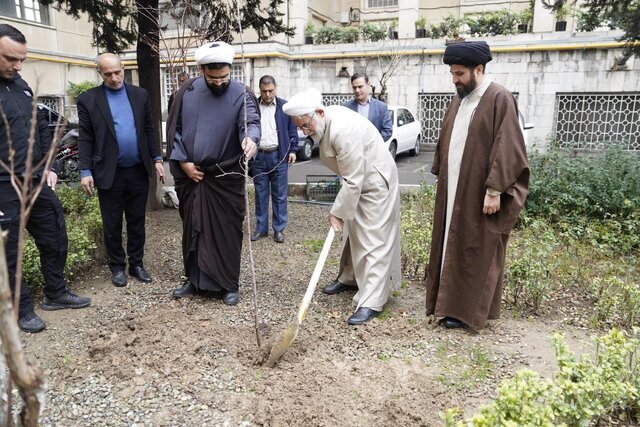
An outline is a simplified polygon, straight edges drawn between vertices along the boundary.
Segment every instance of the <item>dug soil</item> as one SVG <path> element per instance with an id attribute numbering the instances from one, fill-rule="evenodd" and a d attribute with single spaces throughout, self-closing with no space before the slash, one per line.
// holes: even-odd
<path id="1" fill-rule="evenodd" d="M 196 297 L 177 301 L 170 296 L 182 276 L 181 223 L 177 210 L 169 209 L 148 213 L 145 264 L 155 281 L 145 285 L 130 278 L 128 287 L 112 287 L 106 265 L 102 261 L 70 282 L 73 291 L 93 298 L 90 309 L 38 312 L 49 326 L 43 333 L 22 335 L 30 360 L 44 370 L 48 385 L 48 398 L 41 424 L 53 426 L 125 425 L 184 426 L 242 425 L 293 426 L 428 426 L 444 424 L 438 415 L 448 408 L 460 407 L 468 417 L 493 398 L 500 381 L 525 367 L 551 377 L 556 367 L 550 336 L 556 331 L 564 331 L 571 348 L 580 352 L 587 348 L 588 332 L 566 324 L 560 316 L 520 318 L 507 311 L 480 333 L 444 329 L 425 316 L 425 284 L 421 277 L 405 277 L 403 288 L 391 297 L 382 317 L 360 327 L 348 326 L 346 320 L 353 310 L 352 294 L 324 295 L 319 289 L 337 276 L 340 245 L 335 239 L 308 314 L 294 343 L 275 368 L 267 368 L 260 363 L 265 352 L 292 319 L 302 299 L 328 229 L 328 207 L 291 202 L 285 243 L 279 244 L 268 238 L 253 243 L 260 340 L 263 348 L 257 347 L 248 245 L 244 243 L 240 303 L 232 307 L 215 298 Z"/>

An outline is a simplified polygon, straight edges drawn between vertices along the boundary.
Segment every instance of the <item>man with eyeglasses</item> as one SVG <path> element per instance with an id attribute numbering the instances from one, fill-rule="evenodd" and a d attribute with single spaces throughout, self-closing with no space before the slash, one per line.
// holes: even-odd
<path id="1" fill-rule="evenodd" d="M 276 86 L 275 77 L 268 75 L 263 75 L 259 81 L 260 95 L 258 102 L 261 114 L 261 136 L 260 147 L 253 165 L 253 170 L 255 193 L 256 228 L 251 240 L 255 241 L 268 236 L 268 225 L 269 197 L 271 195 L 273 240 L 278 243 L 283 243 L 285 239 L 284 232 L 287 222 L 288 167 L 295 163 L 298 146 L 298 140 L 296 128 L 290 117 L 283 113 L 282 106 L 286 101 L 276 96 Z"/>
<path id="2" fill-rule="evenodd" d="M 343 106 L 323 107 L 321 93 L 313 88 L 295 95 L 283 107 L 283 111 L 292 117 L 295 124 L 318 143 L 321 162 L 344 180 L 329 214 L 329 222 L 335 231 L 342 232 L 343 247 L 338 278 L 323 289 L 325 294 L 336 294 L 351 290 L 357 291 L 353 299 L 357 307 L 347 322 L 352 325 L 360 325 L 381 314 L 384 306 L 392 290 L 400 288 L 401 281 L 400 260 L 400 202 L 397 170 L 393 159 L 383 143 L 381 135 L 376 128 L 367 118 Z"/>
<path id="3" fill-rule="evenodd" d="M 180 298 L 200 293 L 219 298 L 228 306 L 239 303 L 239 279 L 243 231 L 242 227 L 246 210 L 245 199 L 244 158 L 254 157 L 261 134 L 260 120 L 254 96 L 243 84 L 230 78 L 231 68 L 235 52 L 233 47 L 223 42 L 209 42 L 196 50 L 195 57 L 203 76 L 186 81 L 177 92 L 169 114 L 167 129 L 167 152 L 179 202 L 179 210 L 183 223 L 183 239 L 182 244 L 185 279 L 173 293 L 173 297 Z"/>

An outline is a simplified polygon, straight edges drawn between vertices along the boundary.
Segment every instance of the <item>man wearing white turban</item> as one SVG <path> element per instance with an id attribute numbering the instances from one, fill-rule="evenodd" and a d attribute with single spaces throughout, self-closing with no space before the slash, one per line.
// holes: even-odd
<path id="1" fill-rule="evenodd" d="M 314 88 L 294 95 L 283 107 L 283 111 L 292 117 L 297 127 L 319 143 L 320 158 L 324 165 L 343 178 L 343 184 L 336 198 L 329 215 L 329 221 L 334 230 L 342 233 L 343 247 L 338 278 L 323 289 L 326 294 L 335 294 L 353 289 L 357 291 L 353 299 L 357 306 L 355 312 L 348 318 L 348 323 L 354 325 L 363 324 L 380 314 L 392 290 L 399 289 L 401 282 L 399 213 L 400 205 L 397 170 L 393 159 L 376 128 L 367 118 L 343 106 L 322 107 L 322 94 Z"/>
<path id="2" fill-rule="evenodd" d="M 180 215 L 183 221 L 183 260 L 186 279 L 181 286 L 173 291 L 173 296 L 179 298 L 201 293 L 220 297 L 226 305 L 236 305 L 239 300 L 239 278 L 243 231 L 242 226 L 246 210 L 243 162 L 243 155 L 251 158 L 255 155 L 260 137 L 260 121 L 254 95 L 246 90 L 243 84 L 230 78 L 231 66 L 234 55 L 233 47 L 223 42 L 210 42 L 197 49 L 195 57 L 203 76 L 185 82 L 177 93 L 169 114 L 167 130 L 167 152 L 179 202 Z"/>

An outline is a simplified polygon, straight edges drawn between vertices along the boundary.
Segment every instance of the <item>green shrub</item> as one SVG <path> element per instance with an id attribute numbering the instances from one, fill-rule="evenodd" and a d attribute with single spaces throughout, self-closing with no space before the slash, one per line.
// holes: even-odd
<path id="1" fill-rule="evenodd" d="M 603 324 L 619 326 L 623 328 L 631 328 L 640 322 L 640 288 L 637 283 L 630 281 L 624 280 L 616 276 L 608 276 L 603 278 L 595 278 L 589 289 L 589 294 L 594 304 L 594 313 L 592 319 L 593 326 L 599 326 Z"/>
<path id="2" fill-rule="evenodd" d="M 370 41 L 374 42 L 386 39 L 388 35 L 388 28 L 383 25 L 376 25 L 366 22 L 359 28 L 362 34 L 362 39 L 365 41 Z"/>
<path id="3" fill-rule="evenodd" d="M 556 232 L 545 221 L 537 219 L 531 219 L 524 216 L 522 222 L 526 225 L 518 233 L 516 238 L 512 240 L 507 252 L 506 275 L 504 290 L 504 301 L 517 309 L 534 313 L 539 310 L 544 300 L 548 298 L 555 286 L 553 274 L 556 262 L 555 252 L 559 243 L 556 238 Z"/>
<path id="4" fill-rule="evenodd" d="M 441 22 L 437 24 L 430 24 L 427 29 L 426 32 L 428 38 L 436 39 L 443 38 L 454 38 L 459 36 L 461 32 L 461 29 L 464 24 L 464 20 L 456 18 L 452 16 L 448 16 Z"/>
<path id="5" fill-rule="evenodd" d="M 358 28 L 354 27 L 349 27 L 342 29 L 340 36 L 340 43 L 354 43 L 358 41 L 360 36 L 360 32 Z"/>
<path id="6" fill-rule="evenodd" d="M 419 270 L 423 269 L 425 279 L 429 256 L 435 198 L 435 187 L 430 185 L 422 184 L 419 190 L 416 194 L 408 195 L 403 204 L 401 211 L 401 251 L 402 267 L 404 272 L 411 271 L 411 275 L 417 275 Z"/>
<path id="7" fill-rule="evenodd" d="M 507 35 L 516 33 L 517 25 L 523 21 L 521 14 L 505 9 L 483 13 L 478 15 L 466 17 L 465 22 L 469 28 L 468 33 L 473 36 L 486 36 Z"/>
<path id="8" fill-rule="evenodd" d="M 96 83 L 91 81 L 86 80 L 78 83 L 69 82 L 69 88 L 67 91 L 72 97 L 77 98 L 83 93 L 91 89 L 97 85 Z"/>
<path id="9" fill-rule="evenodd" d="M 66 186 L 58 186 L 57 193 L 62 205 L 65 216 L 66 225 L 69 242 L 67 259 L 65 267 L 65 277 L 69 279 L 74 274 L 86 267 L 94 260 L 96 249 L 102 240 L 102 224 L 97 195 L 90 197 L 86 195 L 78 188 L 73 188 Z M 31 285 L 39 285 L 43 283 L 40 267 L 39 253 L 31 236 L 27 235 L 24 250 L 23 273 L 24 280 Z"/>
<path id="10" fill-rule="evenodd" d="M 342 32 L 341 28 L 328 26 L 326 26 L 319 29 L 316 33 L 314 39 L 314 44 L 326 44 L 341 43 L 342 36 Z"/>
<path id="11" fill-rule="evenodd" d="M 639 157 L 614 147 L 599 155 L 587 157 L 569 157 L 570 151 L 554 148 L 543 154 L 531 154 L 530 159 L 531 178 L 529 194 L 525 208 L 531 215 L 544 217 L 554 222 L 568 221 L 581 217 L 602 219 L 627 218 L 640 210 L 640 168 L 638 168 Z"/>
<path id="12" fill-rule="evenodd" d="M 447 426 L 576 426 L 599 425 L 600 421 L 610 420 L 612 425 L 619 425 L 621 420 L 634 423 L 640 421 L 640 364 L 638 357 L 640 353 L 640 342 L 637 337 L 640 331 L 637 327 L 630 336 L 613 328 L 607 335 L 595 339 L 596 347 L 595 361 L 585 354 L 578 361 L 567 347 L 562 336 L 556 334 L 553 339 L 559 370 L 553 379 L 540 378 L 535 372 L 525 369 L 516 373 L 515 378 L 504 381 L 498 390 L 498 395 L 492 403 L 482 408 L 479 414 L 468 420 L 462 421 L 460 411 L 453 409 L 442 414 Z"/>

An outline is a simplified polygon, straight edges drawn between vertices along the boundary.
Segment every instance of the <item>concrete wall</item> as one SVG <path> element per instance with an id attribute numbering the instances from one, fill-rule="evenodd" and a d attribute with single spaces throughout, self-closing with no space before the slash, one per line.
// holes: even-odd
<path id="1" fill-rule="evenodd" d="M 530 34 L 486 39 L 496 52 L 487 67 L 487 77 L 517 93 L 519 106 L 527 121 L 535 123 L 534 138 L 538 144 L 543 144 L 553 133 L 556 93 L 615 92 L 637 92 L 640 87 L 640 60 L 630 59 L 625 70 L 612 71 L 612 66 L 622 50 L 609 48 L 581 48 L 587 46 L 604 46 L 609 42 L 614 43 L 618 34 L 605 34 L 575 35 L 567 39 L 560 33 L 541 35 Z M 398 42 L 393 46 L 383 43 L 363 46 L 349 45 L 292 47 L 290 51 L 291 58 L 255 58 L 250 60 L 254 79 L 251 83 L 256 92 L 258 78 L 264 74 L 274 74 L 279 84 L 279 95 L 285 98 L 312 85 L 324 93 L 351 93 L 349 78 L 336 77 L 336 63 L 352 63 L 354 71 L 366 71 L 379 91 L 379 77 L 387 66 L 377 55 L 363 57 L 377 50 L 400 49 L 403 53 L 399 66 L 388 82 L 388 101 L 392 104 L 405 105 L 417 113 L 419 93 L 454 93 L 448 66 L 442 63 L 442 41 L 429 41 L 422 45 Z M 551 49 L 539 51 L 534 49 Z"/>

